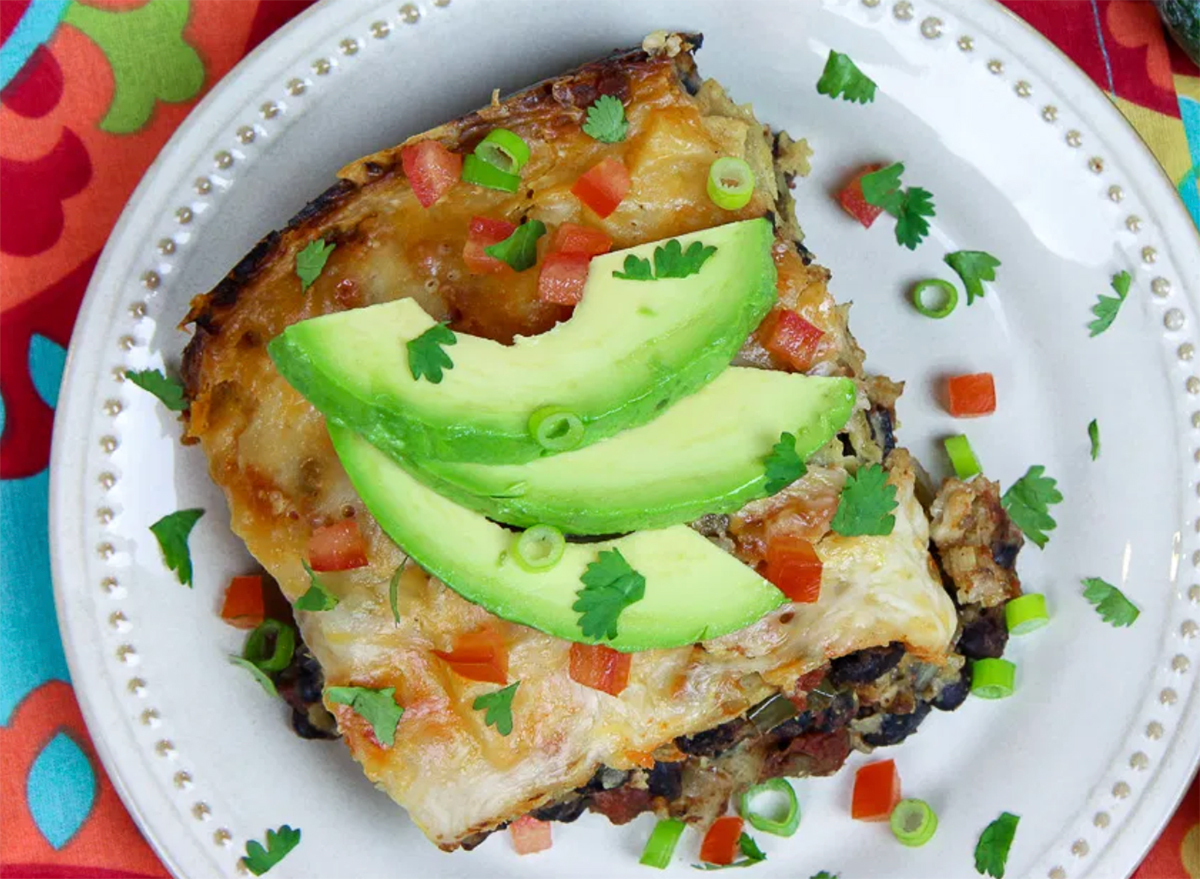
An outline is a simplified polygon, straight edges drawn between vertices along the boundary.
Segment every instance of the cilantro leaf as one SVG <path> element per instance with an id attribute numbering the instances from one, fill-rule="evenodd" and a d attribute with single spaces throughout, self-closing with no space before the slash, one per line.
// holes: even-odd
<path id="1" fill-rule="evenodd" d="M 876 88 L 876 83 L 860 71 L 847 55 L 831 50 L 821 76 L 817 83 L 816 88 L 819 94 L 827 95 L 833 98 L 841 97 L 845 101 L 864 103 L 874 102 Z"/>
<path id="2" fill-rule="evenodd" d="M 816 874 L 810 878 L 813 879 L 838 879 L 837 874 L 832 874 L 824 870 Z"/>
<path id="3" fill-rule="evenodd" d="M 589 563 L 585 572 L 580 578 L 586 587 L 578 592 L 578 599 L 571 608 L 581 613 L 579 625 L 584 637 L 614 639 L 617 635 L 617 621 L 620 614 L 626 607 L 641 600 L 645 593 L 645 578 L 631 567 L 618 549 L 599 552 L 596 561 Z"/>
<path id="4" fill-rule="evenodd" d="M 302 284 L 302 291 L 306 292 L 320 275 L 336 245 L 331 243 L 327 244 L 323 239 L 318 238 L 304 247 L 296 256 L 295 271 Z"/>
<path id="5" fill-rule="evenodd" d="M 982 298 L 985 293 L 982 282 L 995 280 L 995 268 L 1001 265 L 1000 261 L 993 256 L 983 251 L 964 251 L 948 253 L 943 259 L 962 279 L 967 295 L 967 304 L 971 305 L 976 298 Z"/>
<path id="6" fill-rule="evenodd" d="M 166 515 L 150 526 L 151 532 L 155 535 L 160 547 L 166 564 L 169 569 L 176 572 L 180 583 L 191 588 L 193 571 L 188 540 L 191 531 L 197 522 L 204 514 L 204 509 L 185 509 Z"/>
<path id="7" fill-rule="evenodd" d="M 623 272 L 613 272 L 613 277 L 629 280 L 647 281 L 668 278 L 683 278 L 699 273 L 703 265 L 716 251 L 716 246 L 707 246 L 698 241 L 693 241 L 685 252 L 677 239 L 672 239 L 654 249 L 654 270 L 652 274 L 649 260 L 627 255 Z"/>
<path id="8" fill-rule="evenodd" d="M 1139 617 L 1140 611 L 1118 588 L 1100 578 L 1090 577 L 1082 581 L 1085 586 L 1084 598 L 1092 604 L 1103 621 L 1115 627 L 1128 627 Z"/>
<path id="9" fill-rule="evenodd" d="M 146 369 L 138 371 L 129 370 L 125 371 L 125 377 L 139 387 L 152 394 L 160 400 L 166 408 L 172 411 L 186 411 L 189 406 L 182 383 L 172 377 L 167 376 L 159 369 Z"/>
<path id="10" fill-rule="evenodd" d="M 389 602 L 396 626 L 401 622 L 398 606 L 398 593 L 400 580 L 403 574 L 407 564 L 408 559 L 406 556 L 403 561 L 397 567 L 390 581 L 389 588 Z"/>
<path id="11" fill-rule="evenodd" d="M 832 530 L 844 536 L 884 536 L 892 534 L 895 524 L 895 516 L 891 513 L 897 508 L 896 487 L 887 481 L 887 473 L 880 464 L 873 464 L 859 469 L 857 475 L 849 475 L 843 488 L 837 509 L 830 525 Z"/>
<path id="12" fill-rule="evenodd" d="M 513 730 L 512 702 L 520 680 L 502 689 L 477 697 L 471 705 L 474 710 L 486 710 L 484 721 L 486 726 L 494 726 L 500 735 L 508 736 Z"/>
<path id="13" fill-rule="evenodd" d="M 302 565 L 309 576 L 311 584 L 309 589 L 295 601 L 294 607 L 299 610 L 318 612 L 331 610 L 339 604 L 339 599 L 326 590 L 307 561 L 301 559 Z"/>
<path id="14" fill-rule="evenodd" d="M 740 860 L 734 861 L 728 864 L 711 864 L 693 865 L 694 868 L 706 871 L 753 866 L 766 860 L 767 856 L 759 847 L 754 839 L 744 832 L 740 836 L 738 842 L 739 848 L 744 857 Z"/>
<path id="15" fill-rule="evenodd" d="M 376 739 L 384 746 L 391 747 L 394 743 L 396 728 L 404 712 L 403 708 L 397 704 L 394 697 L 395 687 L 390 687 L 377 689 L 355 686 L 346 687 L 326 687 L 325 696 L 334 703 L 347 705 L 371 725 Z"/>
<path id="16" fill-rule="evenodd" d="M 904 193 L 902 201 L 895 215 L 897 219 L 895 236 L 898 243 L 913 251 L 929 233 L 929 225 L 925 217 L 930 217 L 936 214 L 931 192 L 919 187 L 909 187 Z"/>
<path id="17" fill-rule="evenodd" d="M 439 384 L 443 377 L 443 370 L 452 369 L 454 364 L 449 355 L 443 350 L 443 346 L 454 346 L 457 341 L 455 334 L 443 323 L 439 323 L 406 343 L 409 367 L 415 381 L 423 377 L 432 384 Z"/>
<path id="18" fill-rule="evenodd" d="M 898 210 L 898 204 L 901 197 L 900 190 L 900 178 L 904 171 L 904 164 L 897 162 L 861 177 L 860 182 L 864 198 L 868 203 L 884 209 L 893 214 Z"/>
<path id="19" fill-rule="evenodd" d="M 1044 466 L 1038 465 L 1032 467 L 1005 492 L 1001 501 L 1010 518 L 1039 548 L 1043 548 L 1048 540 L 1047 532 L 1055 529 L 1056 523 L 1048 511 L 1049 506 L 1061 502 L 1063 497 L 1056 487 L 1056 480 L 1044 476 Z"/>
<path id="20" fill-rule="evenodd" d="M 1094 461 L 1098 459 L 1101 449 L 1101 445 L 1098 421 L 1094 418 L 1088 425 L 1087 430 L 1090 442 L 1091 450 L 1090 448 L 1091 459 Z"/>
<path id="21" fill-rule="evenodd" d="M 537 261 L 537 240 L 546 233 L 545 224 L 537 219 L 521 223 L 505 240 L 483 248 L 486 254 L 502 261 L 516 271 L 521 272 L 535 265 Z"/>
<path id="22" fill-rule="evenodd" d="M 1111 287 L 1117 293 L 1116 297 L 1100 295 L 1091 310 L 1095 317 L 1088 325 L 1090 332 L 1088 337 L 1095 337 L 1109 328 L 1115 320 L 1121 306 L 1127 297 L 1131 285 L 1132 277 L 1126 270 L 1112 276 Z"/>
<path id="23" fill-rule="evenodd" d="M 274 697 L 278 697 L 278 693 L 275 685 L 271 678 L 261 669 L 251 661 L 239 656 L 232 655 L 228 657 L 231 664 L 238 666 L 247 670 L 270 696 Z"/>
<path id="24" fill-rule="evenodd" d="M 583 132 L 596 140 L 607 143 L 615 143 L 625 140 L 628 126 L 623 105 L 620 99 L 610 95 L 602 95 L 588 108 L 586 121 L 582 127 Z"/>
<path id="25" fill-rule="evenodd" d="M 267 845 L 265 849 L 262 844 L 254 840 L 249 841 L 246 846 L 246 854 L 242 861 L 248 870 L 256 876 L 261 876 L 282 860 L 285 856 L 299 844 L 301 837 L 300 828 L 294 829 L 287 825 L 282 825 L 277 831 L 267 830 L 266 835 Z"/>
<path id="26" fill-rule="evenodd" d="M 791 433 L 783 432 L 779 442 L 773 446 L 771 454 L 767 457 L 765 463 L 767 480 L 765 486 L 768 495 L 772 496 L 806 474 L 806 466 L 795 450 L 796 437 Z"/>
<path id="27" fill-rule="evenodd" d="M 640 259 L 630 254 L 625 259 L 623 272 L 613 272 L 613 277 L 629 280 L 654 280 L 650 261 L 646 259 Z"/>
<path id="28" fill-rule="evenodd" d="M 1020 817 L 1004 811 L 1000 816 L 986 827 L 979 838 L 975 851 L 975 865 L 977 872 L 1000 879 L 1004 876 L 1006 863 Z"/>

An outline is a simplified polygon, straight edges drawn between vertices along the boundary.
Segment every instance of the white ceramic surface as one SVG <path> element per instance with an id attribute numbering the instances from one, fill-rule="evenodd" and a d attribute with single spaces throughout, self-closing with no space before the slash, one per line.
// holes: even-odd
<path id="1" fill-rule="evenodd" d="M 1196 365 L 1200 248 L 1195 231 L 1152 158 L 1099 91 L 1031 30 L 993 4 L 960 0 L 786 2 L 493 0 L 323 4 L 284 29 L 225 79 L 172 139 L 133 197 L 100 261 L 76 328 L 54 441 L 51 527 L 58 610 L 72 675 L 90 728 L 119 792 L 173 873 L 193 878 L 234 874 L 246 841 L 285 822 L 303 829 L 303 843 L 270 874 L 274 877 L 633 875 L 650 818 L 616 829 L 594 815 L 556 828 L 552 852 L 519 860 L 501 833 L 472 853 L 443 854 L 427 843 L 402 812 L 365 780 L 341 744 L 301 742 L 287 727 L 285 709 L 224 659 L 245 637 L 217 619 L 227 577 L 251 567 L 197 449 L 179 446 L 176 420 L 149 396 L 115 377 L 123 369 L 176 364 L 186 337 L 174 329 L 192 295 L 208 289 L 256 240 L 325 188 L 339 165 L 486 102 L 493 88 L 513 89 L 665 28 L 703 30 L 702 71 L 815 149 L 814 172 L 795 189 L 808 244 L 832 272 L 835 295 L 856 302 L 851 322 L 875 370 L 907 381 L 901 437 L 938 476 L 946 470 L 939 439 L 966 428 L 989 475 L 1007 485 L 1033 464 L 1044 464 L 1065 495 L 1048 548 L 1026 547 L 1018 566 L 1027 589 L 1046 592 L 1055 618 L 1049 628 L 1009 645 L 1020 670 L 1016 696 L 929 717 L 918 735 L 885 753 L 898 761 L 907 794 L 926 798 L 942 816 L 938 836 L 922 850 L 902 849 L 883 826 L 853 823 L 846 814 L 853 767 L 834 778 L 798 782 L 805 820 L 792 840 L 759 837 L 769 857 L 756 876 L 972 876 L 976 836 L 1003 809 L 1022 815 L 1008 875 L 1043 877 L 1119 876 L 1131 871 L 1176 803 L 1200 753 L 1200 496 L 1200 384 Z M 851 169 L 870 160 L 904 160 L 907 182 L 931 189 L 939 210 L 930 239 L 914 253 L 896 246 L 887 221 L 865 232 L 829 198 Z M 985 299 L 939 323 L 915 315 L 904 299 L 912 280 L 948 272 L 940 258 L 959 248 L 989 250 L 1004 262 Z M 196 505 L 208 510 L 194 533 L 195 589 L 184 589 L 165 568 L 147 526 L 166 512 Z M 981 369 L 995 373 L 1001 407 L 993 417 L 963 424 L 944 415 L 935 398 L 940 375 Z M 818 96 L 813 87 L 830 46 L 849 53 L 880 86 L 875 104 L 858 106 Z M 1081 597 L 1080 577 L 1095 575 L 1119 584 L 1143 611 L 1131 630 L 1107 627 Z M 1131 295 L 1110 332 L 1088 339 L 1089 308 L 1121 268 L 1135 276 Z M 689 834 L 680 846 L 673 873 L 689 876 L 699 840 Z M 1094 417 L 1102 426 L 1103 456 L 1091 463 L 1085 426 Z"/>

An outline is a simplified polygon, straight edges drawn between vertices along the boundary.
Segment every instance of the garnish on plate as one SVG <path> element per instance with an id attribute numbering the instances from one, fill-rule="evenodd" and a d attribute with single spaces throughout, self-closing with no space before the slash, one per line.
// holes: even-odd
<path id="1" fill-rule="evenodd" d="M 997 258 L 984 251 L 963 251 L 950 252 L 943 259 L 962 279 L 967 295 L 967 306 L 971 305 L 978 298 L 982 298 L 985 293 L 982 281 L 995 281 L 995 269 L 1002 264 Z"/>
<path id="2" fill-rule="evenodd" d="M 193 568 L 188 541 L 189 535 L 196 523 L 204 514 L 204 510 L 196 508 L 182 510 L 166 515 L 150 526 L 151 531 L 158 541 L 166 566 L 176 573 L 181 584 L 192 587 Z"/>
<path id="3" fill-rule="evenodd" d="M 676 819 L 662 819 L 657 822 L 648 840 L 638 863 L 659 869 L 666 869 L 670 862 L 678 842 L 686 826 L 682 820 Z"/>
<path id="4" fill-rule="evenodd" d="M 306 293 L 322 272 L 330 255 L 337 246 L 332 243 L 326 243 L 323 239 L 318 238 L 307 245 L 296 255 L 295 270 L 302 284 L 302 291 Z"/>
<path id="5" fill-rule="evenodd" d="M 473 702 L 472 709 L 479 711 L 486 711 L 484 721 L 486 726 L 494 726 L 501 736 L 508 736 L 513 730 L 512 702 L 520 680 L 510 685 L 494 692 L 477 697 Z"/>
<path id="6" fill-rule="evenodd" d="M 294 829 L 285 824 L 275 830 L 266 830 L 266 847 L 254 839 L 246 844 L 246 855 L 242 858 L 242 862 L 250 872 L 257 876 L 261 876 L 277 864 L 298 845 L 301 839 L 301 832 L 299 828 Z"/>
<path id="7" fill-rule="evenodd" d="M 375 737 L 383 746 L 390 747 L 394 744 L 395 730 L 405 710 L 395 702 L 395 687 L 371 688 L 357 686 L 337 686 L 325 688 L 325 696 L 332 702 L 349 706 L 356 713 L 371 724 Z"/>
<path id="8" fill-rule="evenodd" d="M 496 128 L 487 134 L 474 150 L 474 154 L 487 164 L 503 172 L 510 174 L 518 174 L 531 157 L 531 152 L 527 143 L 518 135 L 508 129 Z"/>
<path id="9" fill-rule="evenodd" d="M 798 829 L 801 817 L 799 803 L 794 789 L 788 779 L 776 777 L 752 786 L 744 791 L 739 798 L 738 807 L 739 814 L 757 830 L 783 837 L 791 837 Z M 755 801 L 762 798 L 775 799 L 783 797 L 783 809 L 778 807 L 764 809 Z"/>
<path id="10" fill-rule="evenodd" d="M 1006 626 L 1010 635 L 1023 635 L 1038 630 L 1049 623 L 1049 616 L 1046 605 L 1045 596 L 1039 593 L 1026 593 L 1007 601 L 1004 607 L 1005 611 Z"/>
<path id="11" fill-rule="evenodd" d="M 172 411 L 186 411 L 189 405 L 182 383 L 158 369 L 145 369 L 140 371 L 127 370 L 124 375 L 129 381 L 158 398 L 166 408 Z"/>
<path id="12" fill-rule="evenodd" d="M 874 102 L 877 84 L 860 70 L 846 54 L 831 50 L 821 76 L 816 85 L 818 93 L 834 98 L 840 97 L 845 101 L 863 103 Z"/>
<path id="13" fill-rule="evenodd" d="M 968 439 L 964 434 L 947 437 L 944 441 L 946 451 L 958 479 L 966 480 L 982 472 L 982 467 Z"/>
<path id="14" fill-rule="evenodd" d="M 765 487 L 768 495 L 774 495 L 806 474 L 807 467 L 795 450 L 796 436 L 788 432 L 781 433 L 779 442 L 772 447 L 772 451 L 765 461 L 766 482 Z"/>
<path id="15" fill-rule="evenodd" d="M 919 187 L 910 187 L 900 190 L 900 178 L 904 170 L 904 163 L 894 163 L 879 170 L 863 176 L 860 180 L 863 196 L 868 203 L 882 208 L 896 219 L 895 237 L 898 243 L 914 250 L 929 233 L 929 225 L 926 218 L 936 215 L 931 192 Z"/>
<path id="16" fill-rule="evenodd" d="M 1130 627 L 1140 614 L 1140 610 L 1127 598 L 1119 588 L 1100 578 L 1090 577 L 1082 581 L 1085 587 L 1084 598 L 1092 604 L 1103 621 L 1115 627 Z"/>
<path id="17" fill-rule="evenodd" d="M 684 252 L 678 239 L 672 239 L 654 249 L 654 266 L 652 272 L 650 260 L 630 255 L 626 257 L 622 272 L 613 272 L 613 277 L 629 280 L 649 281 L 670 278 L 683 278 L 699 273 L 703 265 L 716 251 L 716 247 L 694 240 Z"/>
<path id="18" fill-rule="evenodd" d="M 483 248 L 486 254 L 505 263 L 515 271 L 521 272 L 535 265 L 537 261 L 537 240 L 546 233 L 545 224 L 538 220 L 530 220 L 520 225 L 505 239 L 499 243 Z"/>
<path id="19" fill-rule="evenodd" d="M 439 323 L 407 342 L 408 361 L 412 377 L 417 380 L 423 377 L 432 384 L 439 384 L 442 380 L 444 370 L 453 369 L 453 361 L 443 348 L 457 344 L 457 338 L 445 323 Z"/>
<path id="20" fill-rule="evenodd" d="M 1000 816 L 985 828 L 978 841 L 975 851 L 975 865 L 977 872 L 999 879 L 1003 879 L 1006 863 L 1020 817 L 1004 811 Z"/>
<path id="21" fill-rule="evenodd" d="M 1097 460 L 1100 454 L 1101 448 L 1100 432 L 1097 419 L 1092 419 L 1087 426 L 1087 431 L 1090 443 L 1090 456 L 1093 461 Z"/>
<path id="22" fill-rule="evenodd" d="M 940 278 L 930 278 L 918 282 L 913 288 L 911 296 L 915 309 L 924 316 L 935 319 L 945 318 L 955 310 L 958 302 L 958 292 L 953 284 Z"/>
<path id="23" fill-rule="evenodd" d="M 272 679 L 261 669 L 255 664 L 249 660 L 239 656 L 233 655 L 229 655 L 229 662 L 248 671 L 261 686 L 267 694 L 278 699 L 279 695 Z"/>
<path id="24" fill-rule="evenodd" d="M 946 392 L 949 413 L 956 418 L 978 417 L 995 413 L 997 403 L 994 376 L 989 372 L 951 376 L 947 379 Z"/>
<path id="25" fill-rule="evenodd" d="M 1112 276 L 1111 287 L 1118 296 L 1112 297 L 1100 295 L 1091 312 L 1096 316 L 1088 325 L 1090 337 L 1095 337 L 1108 329 L 1114 322 L 1121 306 L 1127 297 L 1130 289 L 1132 278 L 1128 271 L 1122 271 Z"/>
<path id="26" fill-rule="evenodd" d="M 971 693 L 978 697 L 993 700 L 1010 697 L 1015 689 L 1016 665 L 1002 658 L 982 658 L 971 662 Z"/>
<path id="27" fill-rule="evenodd" d="M 337 606 L 339 599 L 328 591 L 321 582 L 312 568 L 307 561 L 302 559 L 301 562 L 310 579 L 310 588 L 294 602 L 294 607 L 299 610 L 315 612 L 321 612 L 330 610 Z"/>
<path id="28" fill-rule="evenodd" d="M 1045 469 L 1041 464 L 1030 467 L 1024 476 L 1017 480 L 1003 495 L 1001 501 L 1010 518 L 1028 538 L 1043 549 L 1049 538 L 1046 532 L 1056 529 L 1056 522 L 1049 513 L 1049 507 L 1062 502 L 1063 497 L 1056 487 L 1056 480 L 1044 475 Z"/>
<path id="29" fill-rule="evenodd" d="M 761 849 L 753 838 L 743 831 L 737 838 L 737 851 L 742 855 L 741 859 L 724 862 L 715 862 L 693 865 L 695 869 L 706 871 L 719 870 L 729 868 L 742 868 L 756 865 L 766 860 L 767 856 Z M 703 850 L 700 857 L 704 857 Z"/>
<path id="30" fill-rule="evenodd" d="M 830 524 L 831 530 L 844 536 L 886 536 L 891 534 L 895 525 L 895 516 L 891 514 L 897 508 L 896 487 L 887 481 L 887 473 L 880 464 L 871 464 L 848 476 L 842 491 L 837 509 Z"/>
<path id="31" fill-rule="evenodd" d="M 582 127 L 583 132 L 594 139 L 606 143 L 616 143 L 625 140 L 628 127 L 623 104 L 620 99 L 610 95 L 602 95 L 587 109 L 587 118 Z"/>
<path id="32" fill-rule="evenodd" d="M 579 627 L 585 637 L 615 639 L 618 633 L 617 622 L 622 610 L 644 598 L 646 582 L 644 577 L 630 566 L 618 549 L 598 552 L 596 561 L 589 563 L 585 572 L 580 578 L 585 588 L 577 592 L 578 598 L 571 609 L 580 612 Z"/>
<path id="33" fill-rule="evenodd" d="M 755 186 L 755 175 L 748 162 L 743 159 L 734 157 L 722 157 L 713 162 L 710 168 L 707 183 L 707 193 L 714 204 L 725 210 L 738 210 L 747 205 L 752 198 Z"/>
<path id="34" fill-rule="evenodd" d="M 892 811 L 889 820 L 890 829 L 897 840 L 902 844 L 909 847 L 921 847 L 931 840 L 937 830 L 938 822 L 937 815 L 927 803 L 919 798 L 902 799 Z"/>

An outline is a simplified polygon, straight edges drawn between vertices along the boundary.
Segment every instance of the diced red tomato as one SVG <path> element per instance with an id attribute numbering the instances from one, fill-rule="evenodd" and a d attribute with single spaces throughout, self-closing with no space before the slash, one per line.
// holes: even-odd
<path id="1" fill-rule="evenodd" d="M 838 194 L 838 199 L 844 210 L 861 223 L 865 227 L 869 228 L 873 223 L 883 212 L 883 208 L 867 202 L 864 195 L 861 181 L 863 176 L 881 169 L 884 165 L 877 164 L 864 167 Z"/>
<path id="2" fill-rule="evenodd" d="M 760 334 L 764 347 L 774 356 L 796 370 L 803 372 L 811 368 L 824 332 L 793 311 L 786 309 L 774 309 L 764 321 Z"/>
<path id="3" fill-rule="evenodd" d="M 631 179 L 627 167 L 619 160 L 609 157 L 594 166 L 577 180 L 571 191 L 600 217 L 605 218 L 612 214 L 631 188 Z"/>
<path id="4" fill-rule="evenodd" d="M 310 537 L 308 545 L 309 564 L 314 571 L 327 572 L 349 570 L 365 566 L 368 562 L 366 555 L 366 543 L 360 531 L 356 520 L 351 518 L 342 520 L 333 524 L 316 529 Z"/>
<path id="5" fill-rule="evenodd" d="M 244 629 L 253 629 L 262 623 L 266 615 L 266 607 L 262 575 L 234 576 L 226 590 L 221 616 L 224 621 L 234 627 Z"/>
<path id="6" fill-rule="evenodd" d="M 573 643 L 570 652 L 569 676 L 572 680 L 589 687 L 616 696 L 627 687 L 631 663 L 631 654 L 622 653 L 606 646 Z"/>
<path id="7" fill-rule="evenodd" d="M 739 841 L 744 825 L 743 819 L 736 816 L 724 816 L 716 820 L 706 833 L 700 849 L 700 860 L 712 864 L 727 865 L 732 863 L 739 849 Z"/>
<path id="8" fill-rule="evenodd" d="M 401 161 L 404 173 L 421 205 L 427 209 L 440 199 L 461 177 L 463 160 L 461 155 L 453 153 L 438 141 L 425 140 L 401 148 Z"/>
<path id="9" fill-rule="evenodd" d="M 469 271 L 475 274 L 487 274 L 509 272 L 513 271 L 506 263 L 487 254 L 485 248 L 505 240 L 517 229 L 516 225 L 503 220 L 479 216 L 471 218 L 467 242 L 464 247 L 463 257 Z"/>
<path id="10" fill-rule="evenodd" d="M 593 256 L 607 253 L 612 249 L 613 239 L 601 230 L 573 223 L 567 222 L 560 225 L 555 232 L 550 245 L 550 250 L 572 254 L 582 254 Z"/>
<path id="11" fill-rule="evenodd" d="M 551 252 L 545 257 L 540 271 L 538 283 L 538 296 L 541 302 L 572 306 L 581 301 L 587 277 L 590 258 L 587 254 L 578 253 Z"/>
<path id="12" fill-rule="evenodd" d="M 451 652 L 433 651 L 435 655 L 447 663 L 455 673 L 466 679 L 503 685 L 507 683 L 508 665 L 508 655 L 507 644 L 499 632 L 491 626 L 485 626 L 477 630 L 459 635 L 454 642 Z"/>
<path id="13" fill-rule="evenodd" d="M 547 850 L 552 847 L 551 823 L 536 819 L 529 815 L 525 815 L 512 822 L 509 826 L 513 847 L 518 855 L 525 855 Z"/>
<path id="14" fill-rule="evenodd" d="M 957 417 L 977 417 L 993 413 L 996 408 L 996 397 L 993 377 L 991 373 L 980 373 L 954 376 L 948 380 L 947 390 L 950 415 Z"/>
<path id="15" fill-rule="evenodd" d="M 859 768 L 856 773 L 852 801 L 852 818 L 856 820 L 877 822 L 888 820 L 897 803 L 901 801 L 901 782 L 893 760 L 889 759 L 865 765 Z"/>
<path id="16" fill-rule="evenodd" d="M 765 577 L 792 601 L 802 603 L 812 603 L 819 600 L 823 565 L 811 542 L 801 537 L 787 534 L 782 534 L 770 539 L 767 546 Z"/>

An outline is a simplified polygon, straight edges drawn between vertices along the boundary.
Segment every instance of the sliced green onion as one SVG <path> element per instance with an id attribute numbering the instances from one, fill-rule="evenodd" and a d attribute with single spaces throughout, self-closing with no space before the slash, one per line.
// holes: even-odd
<path id="1" fill-rule="evenodd" d="M 686 826 L 683 821 L 676 819 L 664 819 L 657 822 L 647 842 L 639 863 L 643 865 L 665 870 L 669 864 L 678 842 Z"/>
<path id="2" fill-rule="evenodd" d="M 462 179 L 466 182 L 493 189 L 509 192 L 514 192 L 519 188 L 520 179 L 519 175 L 507 173 L 489 164 L 478 156 L 473 154 L 465 157 L 463 165 Z"/>
<path id="3" fill-rule="evenodd" d="M 749 164 L 743 158 L 723 157 L 718 159 L 711 165 L 707 183 L 707 191 L 710 198 L 717 206 L 725 210 L 737 210 L 747 205 L 753 194 L 755 183 L 755 176 Z"/>
<path id="4" fill-rule="evenodd" d="M 906 846 L 915 847 L 923 846 L 932 838 L 936 831 L 938 822 L 936 814 L 927 803 L 919 799 L 904 799 L 897 804 L 890 815 L 890 827 L 897 840 Z"/>
<path id="5" fill-rule="evenodd" d="M 945 318 L 956 308 L 958 301 L 958 295 L 956 287 L 951 283 L 941 279 L 932 278 L 921 281 L 913 288 L 912 299 L 914 306 L 918 312 L 927 317 L 938 319 Z M 931 294 L 927 291 L 938 291 Z"/>
<path id="6" fill-rule="evenodd" d="M 243 657 L 263 671 L 279 672 L 286 668 L 293 658 L 295 647 L 295 632 L 291 627 L 278 620 L 266 619 L 250 633 L 243 651 Z M 267 651 L 268 638 L 273 638 L 273 645 L 269 654 Z"/>
<path id="7" fill-rule="evenodd" d="M 785 696 L 778 693 L 751 709 L 747 716 L 760 733 L 765 733 L 799 714 L 799 710 L 793 701 Z"/>
<path id="8" fill-rule="evenodd" d="M 539 524 L 532 527 L 521 533 L 514 542 L 513 553 L 515 559 L 521 567 L 530 572 L 535 573 L 551 569 L 562 557 L 565 549 L 566 541 L 561 531 L 552 526 Z"/>
<path id="9" fill-rule="evenodd" d="M 1005 606 L 1005 615 L 1007 627 L 1010 634 L 1017 635 L 1027 634 L 1045 626 L 1049 621 L 1044 595 L 1036 593 L 1027 593 L 1008 601 Z"/>
<path id="10" fill-rule="evenodd" d="M 944 445 L 957 477 L 961 480 L 965 480 L 982 472 L 982 468 L 969 442 L 968 438 L 964 435 L 956 435 L 944 439 Z"/>
<path id="11" fill-rule="evenodd" d="M 1014 689 L 1016 666 L 1007 660 L 1001 659 L 987 658 L 973 661 L 971 693 L 979 697 L 989 699 L 1005 698 L 1012 695 Z"/>
<path id="12" fill-rule="evenodd" d="M 491 131 L 476 147 L 474 151 L 475 155 L 491 166 L 507 174 L 516 175 L 530 159 L 530 149 L 523 139 L 511 131 L 499 127 Z"/>
<path id="13" fill-rule="evenodd" d="M 791 837 L 796 831 L 800 822 L 800 809 L 794 789 L 784 778 L 772 778 L 765 782 L 751 787 L 742 793 L 739 803 L 739 814 L 753 826 L 760 831 L 784 837 Z M 766 796 L 776 801 L 776 808 L 767 812 L 756 808 L 753 801 L 757 798 Z M 783 796 L 783 803 L 778 802 L 778 796 Z"/>
<path id="14" fill-rule="evenodd" d="M 559 452 L 573 449 L 579 445 L 584 435 L 584 425 L 579 417 L 565 408 L 554 406 L 547 406 L 539 409 L 530 416 L 529 423 L 530 433 L 541 446 L 548 451 Z"/>

